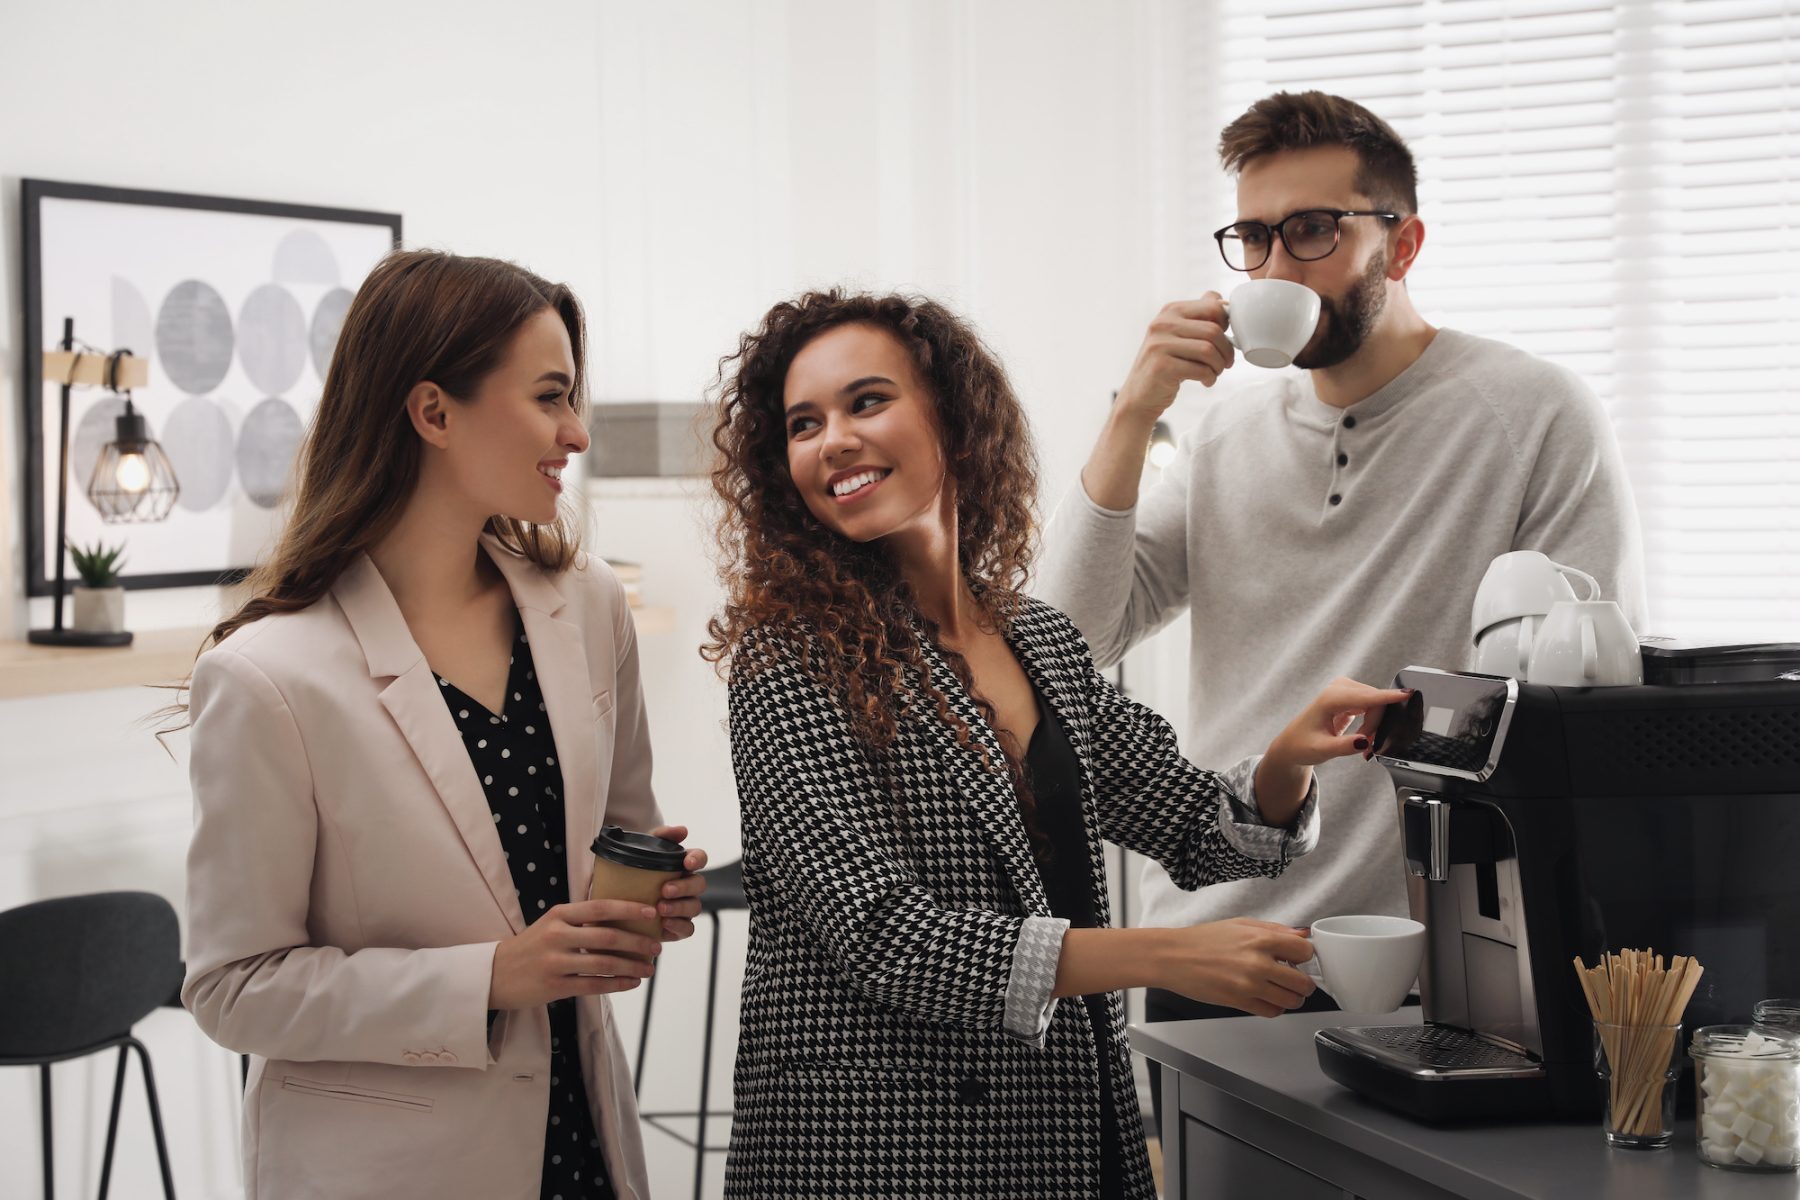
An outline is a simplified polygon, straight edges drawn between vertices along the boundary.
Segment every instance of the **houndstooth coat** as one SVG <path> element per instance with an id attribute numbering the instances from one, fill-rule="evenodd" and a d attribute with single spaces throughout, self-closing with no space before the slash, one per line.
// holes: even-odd
<path id="1" fill-rule="evenodd" d="M 1130 1198 L 1154 1196 L 1127 1050 L 1120 994 L 1106 997 L 1111 1034 L 1098 1052 L 1084 1005 L 1048 999 L 1063 926 L 1053 920 L 1012 787 L 936 720 L 905 720 L 892 759 L 893 793 L 876 778 L 834 698 L 800 671 L 790 642 L 753 632 L 735 655 L 730 687 L 730 731 L 742 816 L 750 928 L 726 1195 L 739 1198 L 935 1196 L 1050 1198 L 1098 1196 L 1101 1134 L 1097 1068 L 1109 1073 L 1116 1098 Z M 1058 715 L 1080 762 L 1095 911 L 1108 914 L 1102 837 L 1157 859 L 1181 887 L 1280 872 L 1305 840 L 1264 826 L 1259 858 L 1236 847 L 1230 813 L 1256 824 L 1225 778 L 1183 760 L 1167 722 L 1115 691 L 1093 668 L 1086 644 L 1069 619 L 1045 604 L 1029 600 L 1006 637 L 1026 672 Z M 932 679 L 997 764 L 1002 748 L 949 665 L 926 643 Z M 1036 1012 L 1018 1012 L 1022 982 L 1037 971 Z M 1316 803 L 1310 798 L 1300 825 L 1311 826 Z"/>

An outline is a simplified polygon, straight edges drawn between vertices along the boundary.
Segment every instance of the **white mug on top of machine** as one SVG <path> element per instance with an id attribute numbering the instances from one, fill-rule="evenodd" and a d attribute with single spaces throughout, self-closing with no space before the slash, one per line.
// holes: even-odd
<path id="1" fill-rule="evenodd" d="M 1598 601 L 1600 590 L 1595 578 L 1574 567 L 1554 562 L 1540 552 L 1527 550 L 1501 554 L 1491 562 L 1477 590 L 1471 616 L 1471 632 L 1478 651 L 1474 668 L 1479 673 L 1527 679 L 1530 659 L 1544 618 L 1558 603 L 1577 600 L 1568 578 L 1578 579 L 1585 585 L 1587 601 Z"/>
<path id="2" fill-rule="evenodd" d="M 1637 685 L 1643 682 L 1641 649 L 1636 635 L 1619 605 L 1613 601 L 1562 601 L 1552 608 L 1537 632 L 1527 675 L 1530 682 L 1547 685 L 1584 687 Z"/>

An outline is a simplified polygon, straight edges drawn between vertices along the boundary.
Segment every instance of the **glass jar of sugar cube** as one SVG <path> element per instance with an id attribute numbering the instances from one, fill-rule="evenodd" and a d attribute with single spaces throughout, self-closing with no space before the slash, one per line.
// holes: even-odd
<path id="1" fill-rule="evenodd" d="M 1748 1171 L 1793 1172 L 1800 1157 L 1800 1032 L 1742 1025 L 1714 1025 L 1696 1030 L 1689 1052 L 1695 1062 L 1697 1151 L 1704 1162 L 1721 1168 Z"/>

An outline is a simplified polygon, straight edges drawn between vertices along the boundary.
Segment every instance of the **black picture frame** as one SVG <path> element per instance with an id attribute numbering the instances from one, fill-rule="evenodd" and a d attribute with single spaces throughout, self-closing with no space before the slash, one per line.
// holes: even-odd
<path id="1" fill-rule="evenodd" d="M 45 472 L 59 469 L 60 429 L 46 426 L 42 353 L 60 339 L 61 316 L 54 316 L 55 331 L 46 327 L 43 292 L 42 204 L 47 200 L 68 199 L 120 205 L 183 209 L 293 220 L 346 223 L 386 228 L 391 249 L 402 245 L 402 217 L 394 213 L 34 179 L 21 179 L 21 254 L 23 277 L 23 339 L 21 343 L 24 368 L 22 443 L 27 596 L 35 597 L 55 594 L 54 574 L 45 570 L 46 543 L 54 534 L 54 511 L 44 512 Z M 120 575 L 121 586 L 134 590 L 227 584 L 243 579 L 253 564 L 245 563 L 220 570 L 168 571 Z M 71 478 L 69 503 L 76 503 L 81 481 Z"/>

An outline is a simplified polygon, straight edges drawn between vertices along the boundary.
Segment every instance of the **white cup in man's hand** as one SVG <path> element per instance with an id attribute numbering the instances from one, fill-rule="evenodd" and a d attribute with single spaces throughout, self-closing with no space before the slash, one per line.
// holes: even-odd
<path id="1" fill-rule="evenodd" d="M 1248 362 L 1260 367 L 1277 368 L 1289 366 L 1315 333 L 1321 311 L 1320 297 L 1308 287 L 1291 281 L 1267 278 L 1249 280 L 1233 290 L 1227 302 L 1227 337 Z"/>
<path id="2" fill-rule="evenodd" d="M 1404 1003 L 1418 977 L 1426 938 L 1425 925 L 1411 919 L 1380 915 L 1352 915 L 1323 918 L 1310 927 L 1315 958 L 1303 968 L 1318 975 L 1321 987 L 1345 1013 L 1380 1014 L 1395 1011 Z"/>

